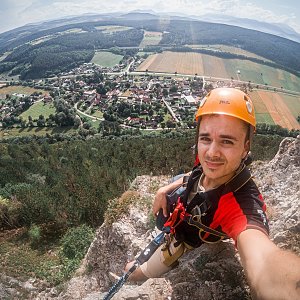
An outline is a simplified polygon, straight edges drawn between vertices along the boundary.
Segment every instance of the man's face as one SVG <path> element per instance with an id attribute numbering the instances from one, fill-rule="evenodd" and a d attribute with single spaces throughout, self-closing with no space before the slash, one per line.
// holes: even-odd
<path id="1" fill-rule="evenodd" d="M 205 176 L 204 183 L 206 184 L 206 188 L 211 188 L 227 182 L 232 177 L 239 166 L 242 160 L 246 155 L 249 149 L 249 141 L 245 141 L 247 130 L 244 122 L 236 118 L 224 115 L 211 115 L 207 116 L 203 116 L 200 123 L 198 141 L 198 156 Z"/>

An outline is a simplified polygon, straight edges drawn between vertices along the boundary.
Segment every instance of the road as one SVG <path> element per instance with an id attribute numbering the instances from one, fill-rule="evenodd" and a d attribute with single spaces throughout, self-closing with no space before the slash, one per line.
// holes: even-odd
<path id="1" fill-rule="evenodd" d="M 77 108 L 78 104 L 78 103 L 79 102 L 75 103 L 74 108 L 76 109 L 77 113 L 85 116 L 93 120 L 98 120 L 102 121 L 105 119 L 103 118 L 95 117 L 91 115 L 87 114 L 87 113 L 82 111 Z"/>
<path id="2" fill-rule="evenodd" d="M 175 121 L 176 123 L 180 123 L 179 119 L 178 119 L 172 109 L 167 102 L 166 100 L 165 102 L 164 96 L 162 99 L 168 110 Z"/>

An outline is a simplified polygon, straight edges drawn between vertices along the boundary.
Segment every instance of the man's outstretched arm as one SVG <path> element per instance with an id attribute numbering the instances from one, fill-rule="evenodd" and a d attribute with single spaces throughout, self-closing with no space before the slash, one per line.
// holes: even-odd
<path id="1" fill-rule="evenodd" d="M 288 251 L 282 250 L 275 245 L 263 232 L 255 229 L 248 229 L 239 234 L 237 241 L 237 245 L 241 260 L 243 266 L 251 289 L 253 298 L 261 300 L 293 300 L 300 299 L 300 257 Z"/>

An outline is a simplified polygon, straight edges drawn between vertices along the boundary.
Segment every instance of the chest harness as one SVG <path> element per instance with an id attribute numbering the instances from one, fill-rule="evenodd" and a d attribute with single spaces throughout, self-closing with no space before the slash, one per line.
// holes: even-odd
<path id="1" fill-rule="evenodd" d="M 205 242 L 205 240 L 201 238 L 201 235 L 205 236 L 210 234 L 216 237 L 220 240 L 229 237 L 224 233 L 216 230 L 206 225 L 201 222 L 201 217 L 204 217 L 213 204 L 210 199 L 214 199 L 217 195 L 224 195 L 230 192 L 236 192 L 251 179 L 251 174 L 247 167 L 243 165 L 240 171 L 232 178 L 227 182 L 218 187 L 218 188 L 202 192 L 203 191 L 197 192 L 190 202 L 188 202 L 188 197 L 194 185 L 199 179 L 203 171 L 201 166 L 194 169 L 190 176 L 184 176 L 182 186 L 167 196 L 169 207 L 171 214 L 169 218 L 161 219 L 156 223 L 160 223 L 160 228 L 157 224 L 158 229 L 168 228 L 172 234 L 176 235 L 178 226 L 184 222 L 191 226 L 196 227 L 199 231 L 200 238 Z M 161 213 L 158 218 L 164 218 Z"/>

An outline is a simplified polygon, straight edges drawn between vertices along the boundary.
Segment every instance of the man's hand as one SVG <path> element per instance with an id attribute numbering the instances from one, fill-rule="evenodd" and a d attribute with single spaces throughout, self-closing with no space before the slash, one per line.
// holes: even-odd
<path id="1" fill-rule="evenodd" d="M 154 216 L 157 216 L 160 209 L 162 209 L 164 217 L 168 217 L 167 206 L 167 201 L 166 197 L 168 190 L 168 186 L 164 186 L 159 189 L 156 194 L 155 197 L 153 204 L 153 212 Z"/>
<path id="2" fill-rule="evenodd" d="M 161 210 L 162 208 L 164 217 L 168 217 L 167 206 L 167 197 L 166 199 L 167 194 L 172 192 L 175 189 L 181 185 L 182 185 L 184 176 L 183 174 L 180 178 L 167 185 L 162 187 L 157 191 L 153 204 L 152 210 L 155 217 L 158 215 L 160 208 Z M 184 175 L 188 175 L 191 173 L 188 173 Z"/>
<path id="3" fill-rule="evenodd" d="M 145 276 L 141 269 L 139 267 L 132 273 L 131 273 L 128 279 L 129 281 L 136 282 L 145 281 L 149 278 L 146 276 Z M 126 264 L 124 272 L 128 272 L 130 268 L 134 265 L 135 261 L 132 261 Z"/>

